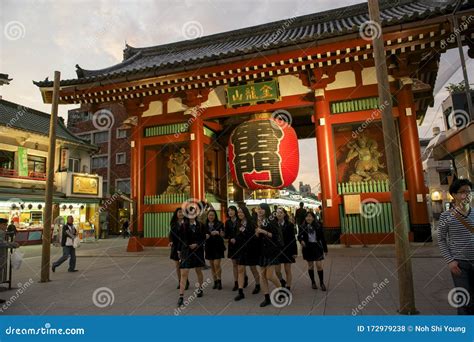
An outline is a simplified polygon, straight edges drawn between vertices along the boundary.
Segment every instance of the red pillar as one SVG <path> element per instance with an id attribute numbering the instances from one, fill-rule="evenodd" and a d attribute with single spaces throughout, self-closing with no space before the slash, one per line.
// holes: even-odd
<path id="1" fill-rule="evenodd" d="M 414 233 L 415 241 L 424 241 L 430 237 L 431 232 L 429 222 L 426 198 L 426 189 L 423 172 L 418 130 L 416 119 L 416 111 L 410 82 L 410 84 L 403 85 L 397 96 L 399 111 L 399 127 L 403 162 L 405 177 L 409 198 L 408 202 L 410 217 L 410 223 Z"/>
<path id="2" fill-rule="evenodd" d="M 315 99 L 314 112 L 317 144 L 318 162 L 323 208 L 323 224 L 326 229 L 340 229 L 339 204 L 336 179 L 336 166 L 334 146 L 334 142 L 330 120 L 329 102 L 325 100 L 324 89 L 315 89 Z"/>
<path id="3" fill-rule="evenodd" d="M 144 170 L 146 182 L 144 189 L 144 196 L 157 195 L 157 184 L 158 174 L 157 155 L 157 151 L 153 149 L 146 149 L 144 153 L 145 153 L 145 168 Z"/>
<path id="4" fill-rule="evenodd" d="M 137 201 L 138 199 L 137 194 L 138 184 L 137 186 L 138 172 L 138 152 L 137 145 L 139 138 L 139 128 L 136 126 L 132 126 L 131 133 L 130 141 L 131 147 L 131 157 L 130 166 L 131 170 L 130 179 L 131 189 L 132 209 L 132 219 L 130 223 L 131 225 L 131 231 L 134 232 L 138 231 L 138 226 L 137 217 L 138 219 Z"/>
<path id="5" fill-rule="evenodd" d="M 137 211 L 136 215 L 137 219 L 137 230 L 141 236 L 144 230 L 144 216 L 143 209 L 144 199 L 143 201 L 144 193 L 144 186 L 145 188 L 144 179 L 144 150 L 142 142 L 143 138 L 142 134 L 143 130 L 140 125 L 141 121 L 139 118 L 137 138 L 137 142 L 135 143 L 136 149 L 136 165 L 137 170 L 136 173 L 136 192 L 137 196 L 136 201 L 137 207 Z"/>
<path id="6" fill-rule="evenodd" d="M 204 145 L 203 141 L 204 133 L 204 129 L 203 122 L 200 116 L 197 116 L 191 125 L 190 130 L 190 158 L 191 180 L 191 198 L 198 200 L 205 200 L 204 177 Z"/>

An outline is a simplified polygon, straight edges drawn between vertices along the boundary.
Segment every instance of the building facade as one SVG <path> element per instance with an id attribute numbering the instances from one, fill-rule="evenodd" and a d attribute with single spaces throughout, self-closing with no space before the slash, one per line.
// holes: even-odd
<path id="1" fill-rule="evenodd" d="M 115 104 L 94 113 L 89 105 L 84 105 L 77 109 L 68 111 L 67 127 L 78 137 L 98 146 L 98 151 L 91 157 L 91 171 L 103 177 L 104 209 L 100 220 L 108 225 L 108 234 L 119 234 L 121 230 L 121 221 L 130 219 L 130 203 L 128 199 L 130 195 L 130 129 L 121 127 L 123 122 L 129 117 L 122 105 Z"/>
<path id="2" fill-rule="evenodd" d="M 18 230 L 16 241 L 22 244 L 32 244 L 41 243 L 44 220 L 44 215 L 47 163 L 49 140 L 49 129 L 50 115 L 45 113 L 4 100 L 0 100 L 0 217 L 14 223 Z M 56 126 L 57 138 L 55 156 L 53 205 L 54 233 L 58 231 L 60 223 L 65 221 L 67 215 L 72 215 L 79 230 L 80 237 L 85 241 L 97 238 L 100 232 L 99 215 L 100 210 L 99 205 L 102 194 L 102 177 L 91 172 L 91 155 L 97 151 L 97 147 L 74 136 L 65 126 L 60 117 Z"/>

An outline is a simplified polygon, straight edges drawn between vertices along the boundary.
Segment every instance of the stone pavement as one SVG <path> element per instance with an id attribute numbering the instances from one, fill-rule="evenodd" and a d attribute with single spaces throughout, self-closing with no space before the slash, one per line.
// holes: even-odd
<path id="1" fill-rule="evenodd" d="M 231 291 L 233 284 L 231 263 L 227 258 L 223 263 L 223 291 L 213 290 L 212 284 L 205 289 L 203 298 L 194 298 L 192 287 L 185 294 L 185 299 L 191 303 L 179 311 L 175 310 L 178 297 L 176 274 L 167 248 L 147 248 L 141 253 L 129 253 L 125 252 L 127 240 L 120 237 L 83 244 L 78 250 L 77 273 L 68 273 L 66 262 L 51 275 L 51 282 L 39 283 L 41 245 L 20 247 L 25 254 L 21 269 L 13 272 L 14 289 L 0 292 L 0 297 L 9 301 L 0 311 L 4 315 L 214 315 L 396 315 L 398 307 L 398 285 L 393 246 L 351 247 L 330 246 L 328 256 L 325 262 L 325 281 L 329 291 L 312 290 L 307 275 L 306 264 L 300 256 L 293 268 L 292 303 L 281 308 L 270 306 L 261 309 L 258 304 L 264 299 L 262 294 L 252 295 L 253 279 L 249 272 L 251 283 L 245 291 L 246 298 L 238 303 L 233 300 L 236 293 Z M 424 315 L 454 315 L 457 311 L 449 305 L 447 296 L 452 284 L 450 274 L 435 245 L 418 245 L 411 246 L 416 302 L 417 309 Z M 61 255 L 61 249 L 53 246 L 51 252 L 53 261 Z M 212 283 L 211 270 L 204 270 L 204 279 Z M 191 285 L 196 281 L 195 272 L 191 271 Z"/>

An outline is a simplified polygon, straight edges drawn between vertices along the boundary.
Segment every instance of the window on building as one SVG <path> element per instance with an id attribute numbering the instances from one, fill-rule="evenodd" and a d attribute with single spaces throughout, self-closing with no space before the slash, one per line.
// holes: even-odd
<path id="1" fill-rule="evenodd" d="M 453 176 L 452 175 L 451 171 L 440 171 L 439 174 L 440 180 L 440 184 L 443 185 L 448 185 L 449 183 L 449 177 Z"/>
<path id="2" fill-rule="evenodd" d="M 117 132 L 117 139 L 124 138 L 128 137 L 127 136 L 127 130 L 125 129 L 119 129 L 118 127 Z"/>
<path id="3" fill-rule="evenodd" d="M 14 169 L 15 152 L 7 151 L 0 150 L 0 168 L 5 169 Z"/>
<path id="4" fill-rule="evenodd" d="M 46 159 L 47 158 L 38 156 L 28 155 L 28 171 L 31 172 L 45 173 L 46 171 Z"/>
<path id="5" fill-rule="evenodd" d="M 116 190 L 119 191 L 120 191 L 125 194 L 129 194 L 131 193 L 130 188 L 130 179 L 125 179 L 121 180 L 116 180 Z"/>
<path id="6" fill-rule="evenodd" d="M 73 172 L 80 172 L 80 160 L 75 158 L 69 158 L 68 165 L 68 171 Z"/>
<path id="7" fill-rule="evenodd" d="M 100 156 L 96 157 L 92 157 L 92 163 L 91 168 L 94 169 L 100 168 L 104 168 L 108 167 L 108 160 L 107 156 Z"/>
<path id="8" fill-rule="evenodd" d="M 100 131 L 102 132 L 98 132 L 94 133 L 94 135 L 93 142 L 96 144 L 103 143 L 108 141 L 108 131 Z"/>
<path id="9" fill-rule="evenodd" d="M 122 153 L 117 153 L 116 156 L 116 163 L 117 165 L 121 164 L 125 164 L 126 162 L 126 153 L 124 152 L 120 152 Z"/>

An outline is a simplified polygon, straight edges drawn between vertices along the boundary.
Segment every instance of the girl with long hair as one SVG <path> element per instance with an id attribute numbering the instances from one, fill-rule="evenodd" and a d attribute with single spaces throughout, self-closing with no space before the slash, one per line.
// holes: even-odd
<path id="1" fill-rule="evenodd" d="M 292 272 L 291 265 L 296 262 L 297 253 L 296 232 L 294 224 L 290 221 L 287 212 L 282 206 L 277 209 L 276 215 L 277 223 L 282 231 L 283 241 L 283 245 L 279 256 L 280 264 L 276 266 L 276 274 L 280 281 L 282 287 L 286 287 L 289 291 L 292 284 Z M 286 281 L 282 278 L 281 267 L 282 263 L 284 265 L 284 269 L 286 277 Z"/>
<path id="2" fill-rule="evenodd" d="M 181 276 L 180 269 L 180 265 L 178 253 L 180 250 L 181 239 L 180 236 L 181 231 L 184 229 L 185 219 L 181 206 L 180 208 L 176 208 L 174 212 L 170 222 L 169 243 L 170 249 L 170 259 L 174 261 L 178 280 L 177 290 L 180 288 L 180 280 Z M 188 289 L 189 285 L 189 281 L 187 281 L 184 289 Z"/>
<path id="3" fill-rule="evenodd" d="M 325 240 L 323 228 L 320 222 L 316 218 L 315 214 L 309 211 L 306 215 L 305 220 L 301 227 L 298 235 L 298 239 L 301 244 L 303 257 L 307 261 L 308 267 L 308 272 L 312 285 L 312 289 L 317 289 L 317 287 L 314 276 L 314 264 L 316 264 L 317 271 L 320 283 L 321 290 L 326 292 L 326 287 L 324 283 L 323 262 L 325 254 L 328 252 L 327 245 Z"/>
<path id="4" fill-rule="evenodd" d="M 203 226 L 198 222 L 194 216 L 191 216 L 186 222 L 180 235 L 181 239 L 180 250 L 180 254 L 179 252 L 181 274 L 178 306 L 182 306 L 184 303 L 184 293 L 189 274 L 190 269 L 195 269 L 198 281 L 197 297 L 202 297 L 203 293 L 202 289 L 203 279 L 202 267 L 205 265 L 204 252 L 204 246 L 206 238 L 206 233 Z"/>
<path id="5" fill-rule="evenodd" d="M 258 241 L 255 234 L 255 226 L 248 208 L 244 205 L 240 205 L 237 211 L 238 222 L 237 227 L 237 233 L 235 238 L 236 242 L 238 271 L 238 295 L 234 298 L 236 302 L 246 297 L 245 296 L 243 290 L 245 286 L 245 267 L 250 266 L 256 284 L 252 294 L 257 294 L 260 290 L 260 282 L 256 266 L 258 262 Z"/>
<path id="6" fill-rule="evenodd" d="M 238 291 L 238 258 L 236 240 L 238 219 L 237 216 L 237 208 L 234 206 L 229 206 L 227 210 L 227 216 L 228 218 L 225 223 L 225 237 L 228 242 L 228 258 L 232 260 L 232 265 L 234 280 L 234 286 L 231 291 Z"/>
<path id="7" fill-rule="evenodd" d="M 222 290 L 222 282 L 221 278 L 222 274 L 221 265 L 221 260 L 224 256 L 225 246 L 223 236 L 224 238 L 224 225 L 218 220 L 217 213 L 213 208 L 207 211 L 207 219 L 205 225 L 206 240 L 205 247 L 205 258 L 210 261 L 211 268 L 214 281 L 213 289 Z"/>
<path id="8" fill-rule="evenodd" d="M 257 209 L 257 227 L 255 230 L 255 234 L 258 238 L 260 242 L 260 249 L 259 264 L 260 278 L 265 298 L 259 307 L 264 307 L 271 304 L 269 292 L 269 281 L 271 281 L 277 288 L 281 286 L 275 274 L 275 265 L 280 264 L 279 256 L 282 246 L 282 235 L 280 230 L 271 213 L 270 208 L 267 203 L 261 203 Z"/>

